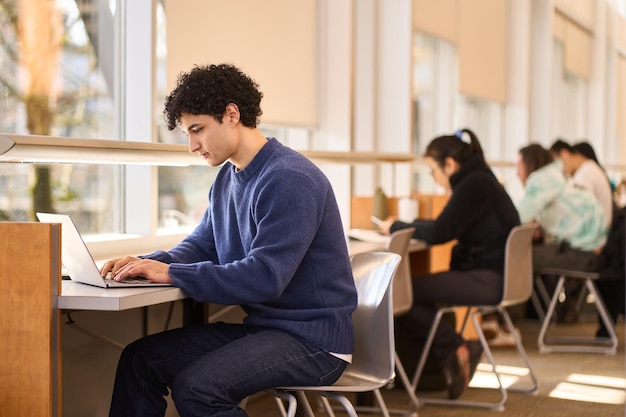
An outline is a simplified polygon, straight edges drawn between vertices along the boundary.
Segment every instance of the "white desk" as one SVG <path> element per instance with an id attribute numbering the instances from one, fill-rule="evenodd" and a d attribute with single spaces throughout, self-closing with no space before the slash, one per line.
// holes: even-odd
<path id="1" fill-rule="evenodd" d="M 175 287 L 118 288 L 106 289 L 70 281 L 63 281 L 61 293 L 57 298 L 57 307 L 62 310 L 85 310 L 108 311 L 121 311 L 180 300 L 188 298 L 183 291 Z M 382 251 L 386 250 L 386 242 L 382 240 L 375 242 L 358 241 L 350 239 L 348 245 L 350 255 L 363 252 Z M 422 241 L 411 239 L 409 246 L 409 252 L 415 252 L 427 249 L 428 245 Z"/>
<path id="2" fill-rule="evenodd" d="M 350 239 L 348 241 L 348 250 L 350 255 L 353 255 L 359 253 L 377 251 L 385 251 L 387 246 L 388 241 L 386 242 L 381 241 L 373 242 Z M 430 247 L 426 242 L 419 240 L 411 239 L 409 244 L 408 251 L 409 253 L 422 251 L 426 250 Z"/>
<path id="3" fill-rule="evenodd" d="M 63 281 L 62 284 L 61 294 L 57 297 L 57 306 L 59 309 L 74 310 L 120 311 L 179 300 L 187 298 L 186 294 L 181 290 L 175 287 L 118 288 L 106 289 L 75 282 L 67 281 Z"/>
<path id="4" fill-rule="evenodd" d="M 386 245 L 382 243 L 370 242 L 349 239 L 348 242 L 348 251 L 350 255 L 354 255 L 358 253 L 370 252 L 379 251 L 386 251 Z"/>

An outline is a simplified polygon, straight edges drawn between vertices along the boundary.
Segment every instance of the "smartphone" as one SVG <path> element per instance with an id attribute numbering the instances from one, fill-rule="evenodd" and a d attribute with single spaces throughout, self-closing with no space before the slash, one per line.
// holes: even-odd
<path id="1" fill-rule="evenodd" d="M 382 223 L 384 221 L 377 217 L 372 215 L 370 218 L 372 222 L 378 226 L 380 226 Z"/>

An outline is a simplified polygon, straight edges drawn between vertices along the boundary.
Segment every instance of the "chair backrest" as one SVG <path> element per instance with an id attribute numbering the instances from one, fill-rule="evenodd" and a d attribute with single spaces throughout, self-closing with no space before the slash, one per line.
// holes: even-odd
<path id="1" fill-rule="evenodd" d="M 408 251 L 409 244 L 414 232 L 415 228 L 400 229 L 391 234 L 389 242 L 387 246 L 387 251 L 400 255 L 402 258 L 395 275 L 393 282 L 393 311 L 396 316 L 403 314 L 410 310 L 413 303 L 413 296 L 412 279 Z"/>
<path id="2" fill-rule="evenodd" d="M 397 254 L 386 252 L 363 252 L 350 257 L 354 279 L 358 295 L 358 305 L 352 316 L 355 332 L 355 346 L 352 362 L 343 374 L 357 374 L 368 379 L 386 381 L 393 377 L 394 371 L 394 357 L 395 345 L 394 341 L 392 280 L 402 258 Z"/>
<path id="3" fill-rule="evenodd" d="M 533 236 L 538 227 L 536 223 L 529 223 L 514 227 L 509 234 L 506 245 L 505 254 L 504 284 L 502 301 L 500 304 L 504 306 L 521 304 L 529 299 L 532 293 L 533 287 L 533 263 L 532 256 Z"/>

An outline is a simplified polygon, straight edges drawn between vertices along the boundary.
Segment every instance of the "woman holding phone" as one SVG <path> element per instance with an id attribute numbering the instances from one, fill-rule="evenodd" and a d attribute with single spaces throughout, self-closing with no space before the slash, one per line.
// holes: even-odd
<path id="1" fill-rule="evenodd" d="M 416 228 L 413 237 L 434 245 L 456 240 L 457 244 L 453 247 L 449 270 L 417 278 L 413 281 L 414 289 L 414 303 L 410 311 L 396 320 L 397 332 L 411 339 L 412 343 L 423 345 L 436 314 L 438 303 L 467 304 L 494 304 L 501 299 L 503 288 L 503 275 L 506 240 L 512 228 L 521 223 L 514 204 L 485 161 L 482 148 L 476 135 L 470 129 L 462 129 L 451 135 L 445 135 L 433 139 L 427 147 L 424 158 L 436 183 L 451 191 L 450 199 L 439 216 L 433 220 L 417 219 L 411 223 L 401 222 L 392 217 L 382 222 L 380 228 L 385 235 L 410 226 Z M 464 391 L 470 380 L 469 348 L 466 342 L 450 323 L 442 320 L 431 348 L 431 355 L 439 364 L 446 382 L 449 398 L 458 398 Z"/>

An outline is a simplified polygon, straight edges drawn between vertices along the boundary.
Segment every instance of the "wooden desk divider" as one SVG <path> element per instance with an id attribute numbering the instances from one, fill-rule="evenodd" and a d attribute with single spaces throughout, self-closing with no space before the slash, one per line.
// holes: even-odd
<path id="1" fill-rule="evenodd" d="M 60 336 L 60 313 L 56 304 L 61 285 L 61 264 L 60 260 L 61 236 L 61 226 L 57 224 L 0 222 L 0 414 L 4 416 L 61 416 L 61 359 Z"/>

